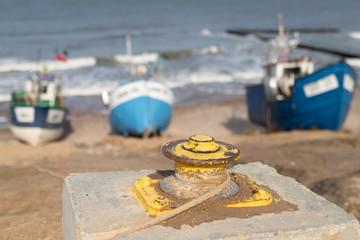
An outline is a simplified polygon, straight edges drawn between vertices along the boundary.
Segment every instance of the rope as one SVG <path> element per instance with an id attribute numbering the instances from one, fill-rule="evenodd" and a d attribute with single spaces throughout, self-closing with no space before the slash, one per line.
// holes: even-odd
<path id="1" fill-rule="evenodd" d="M 229 183 L 230 181 L 230 177 L 231 176 L 227 175 L 227 179 L 215 188 L 204 194 L 200 196 L 173 210 L 162 215 L 152 219 L 145 223 L 137 224 L 129 229 L 117 229 L 113 234 L 113 236 L 109 237 L 110 239 L 138 231 L 142 229 L 145 229 L 162 222 L 175 216 L 201 203 L 221 192 Z"/>
<path id="2" fill-rule="evenodd" d="M 65 180 L 66 177 L 51 170 L 46 168 L 41 167 L 36 165 L 32 165 L 31 167 L 36 170 L 42 173 L 44 173 L 59 179 L 64 180 Z"/>

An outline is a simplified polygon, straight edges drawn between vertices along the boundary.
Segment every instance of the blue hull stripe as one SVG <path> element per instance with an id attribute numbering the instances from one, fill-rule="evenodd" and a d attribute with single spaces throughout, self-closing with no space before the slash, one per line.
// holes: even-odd
<path id="1" fill-rule="evenodd" d="M 11 108 L 10 106 L 11 118 L 11 123 L 16 126 L 32 127 L 53 128 L 60 128 L 64 126 L 67 113 L 66 109 L 57 108 L 37 107 L 27 106 L 29 107 L 21 106 L 21 108 L 33 108 L 35 109 L 34 120 L 33 122 L 22 122 L 18 120 L 16 116 L 15 109 L 18 106 L 12 106 Z M 63 116 L 63 118 L 60 123 L 49 123 L 47 122 L 48 114 L 50 109 L 55 109 L 60 110 L 65 112 Z"/>

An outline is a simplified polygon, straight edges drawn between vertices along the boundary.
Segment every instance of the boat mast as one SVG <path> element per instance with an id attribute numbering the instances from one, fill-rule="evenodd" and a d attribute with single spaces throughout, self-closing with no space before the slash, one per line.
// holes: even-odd
<path id="1" fill-rule="evenodd" d="M 130 71 L 132 76 L 136 75 L 135 74 L 135 68 L 132 57 L 132 49 L 131 38 L 129 34 L 127 34 L 126 37 L 126 42 L 127 56 L 129 57 L 130 61 Z"/>
<path id="2" fill-rule="evenodd" d="M 285 36 L 285 30 L 282 19 L 282 15 L 280 12 L 278 15 L 278 25 L 279 30 L 278 43 L 278 50 L 280 55 L 277 57 L 281 58 L 277 60 L 285 60 L 287 57 L 289 53 L 288 38 L 286 34 Z"/>
<path id="3" fill-rule="evenodd" d="M 284 43 L 285 39 L 284 32 L 284 28 L 282 20 L 282 14 L 280 13 L 278 13 L 278 23 L 279 27 L 278 25 L 279 35 L 279 41 L 282 43 Z"/>

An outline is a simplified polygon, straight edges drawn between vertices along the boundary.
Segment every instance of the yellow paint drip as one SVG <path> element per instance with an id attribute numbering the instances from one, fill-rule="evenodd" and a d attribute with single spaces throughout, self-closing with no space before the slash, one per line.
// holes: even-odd
<path id="1" fill-rule="evenodd" d="M 244 178 L 248 181 L 248 183 L 252 185 L 253 192 L 253 196 L 240 202 L 236 202 L 225 205 L 227 207 L 238 207 L 236 208 L 243 207 L 257 207 L 266 206 L 270 204 L 273 200 L 272 195 L 268 192 L 263 189 L 252 180 L 247 177 L 243 175 L 239 175 Z"/>
<path id="2" fill-rule="evenodd" d="M 151 177 L 144 176 L 137 180 L 132 190 L 135 196 L 138 200 L 143 206 L 146 210 L 149 215 L 153 215 L 158 216 L 163 214 L 172 210 L 172 209 L 164 208 L 167 207 L 170 203 L 170 201 L 156 192 L 155 187 L 151 186 L 151 185 L 159 182 L 161 180 L 156 180 L 149 178 Z"/>
<path id="3" fill-rule="evenodd" d="M 232 204 L 227 204 L 226 207 L 238 207 L 236 208 L 243 207 L 258 207 L 265 206 L 269 205 L 272 201 L 272 197 L 270 193 L 269 193 L 264 190 L 259 190 L 253 197 L 245 200 L 241 202 L 231 203 Z"/>

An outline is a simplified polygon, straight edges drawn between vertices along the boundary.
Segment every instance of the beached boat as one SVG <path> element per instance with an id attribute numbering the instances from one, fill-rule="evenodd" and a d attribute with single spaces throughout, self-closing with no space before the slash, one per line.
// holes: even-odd
<path id="1" fill-rule="evenodd" d="M 10 109 L 11 115 L 11 131 L 17 138 L 32 145 L 40 145 L 50 141 L 57 140 L 63 135 L 67 110 L 64 106 L 64 101 L 61 89 L 60 80 L 57 76 L 46 73 L 39 73 L 35 74 L 29 74 L 25 80 L 25 91 L 14 92 L 12 93 Z"/>
<path id="2" fill-rule="evenodd" d="M 283 130 L 316 128 L 321 129 L 339 130 L 346 117 L 353 95 L 355 87 L 355 75 L 353 69 L 344 61 L 328 66 L 314 72 L 314 62 L 305 56 L 300 59 L 290 59 L 289 55 L 291 47 L 290 42 L 285 34 L 282 25 L 280 25 L 276 46 L 279 54 L 277 58 L 270 58 L 268 63 L 265 67 L 265 76 L 261 84 L 249 85 L 246 87 L 247 93 L 247 100 L 249 119 L 255 123 L 265 126 L 270 129 L 278 129 Z"/>
<path id="3" fill-rule="evenodd" d="M 103 98 L 105 104 L 109 104 L 109 118 L 110 124 L 114 132 L 124 135 L 136 135 L 147 136 L 153 134 L 158 134 L 167 128 L 171 120 L 172 115 L 173 95 L 171 91 L 163 82 L 151 79 L 144 78 L 140 78 L 132 81 L 121 83 L 108 95 L 104 93 Z"/>
<path id="4" fill-rule="evenodd" d="M 163 82 L 155 79 L 148 74 L 146 66 L 142 65 L 138 65 L 135 72 L 135 66 L 136 62 L 132 53 L 132 47 L 130 35 L 126 35 L 126 43 L 127 55 L 130 65 L 130 70 L 133 80 L 125 82 L 120 82 L 116 88 L 110 92 L 104 92 L 102 97 L 104 104 L 109 106 L 109 121 L 113 132 L 121 134 L 125 136 L 132 135 L 142 136 L 146 137 L 155 134 L 159 134 L 167 128 L 170 123 L 172 115 L 173 94 L 169 87 Z M 161 77 L 162 69 L 162 61 L 160 61 L 158 72 L 159 79 Z M 139 78 L 134 78 L 136 73 Z"/>

